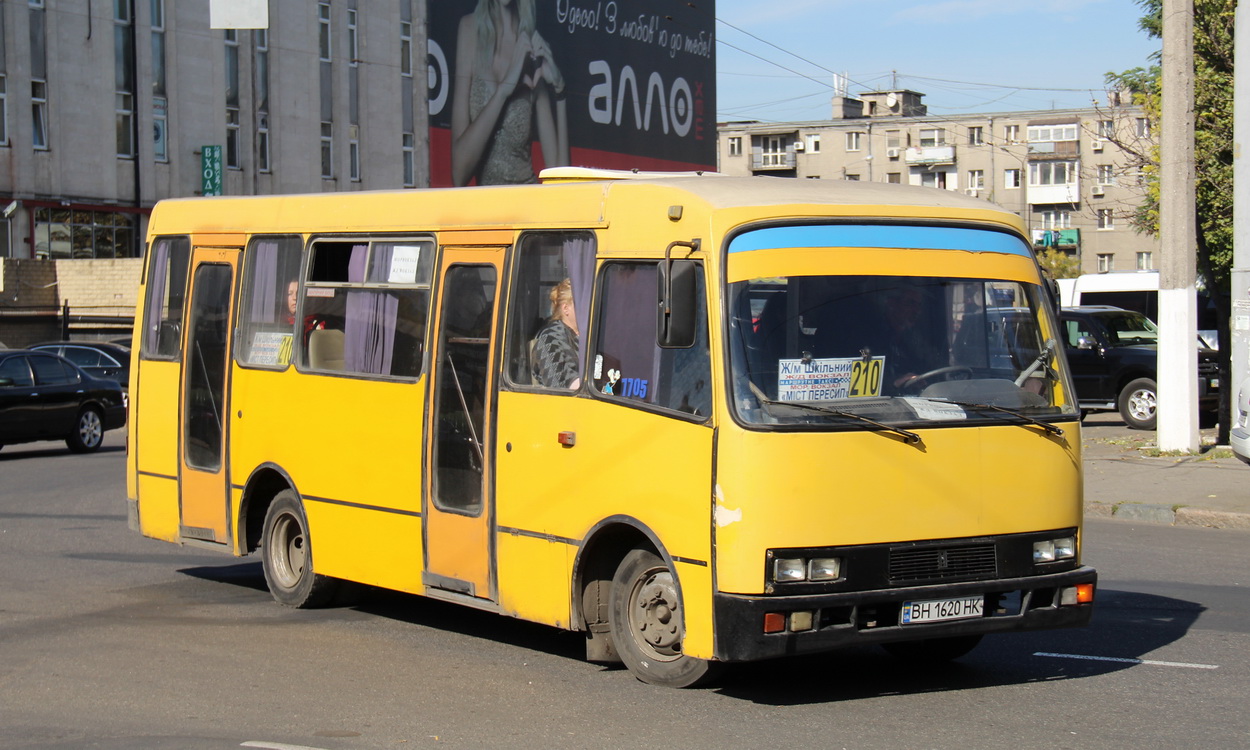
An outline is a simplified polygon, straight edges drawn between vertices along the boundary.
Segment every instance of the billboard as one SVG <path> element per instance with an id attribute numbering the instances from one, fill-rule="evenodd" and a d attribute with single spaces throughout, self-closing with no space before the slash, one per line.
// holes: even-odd
<path id="1" fill-rule="evenodd" d="M 716 164 L 714 3 L 673 0 L 433 0 L 428 3 L 430 164 L 431 186 L 533 182 L 541 167 L 562 165 L 666 171 L 713 170 Z"/>

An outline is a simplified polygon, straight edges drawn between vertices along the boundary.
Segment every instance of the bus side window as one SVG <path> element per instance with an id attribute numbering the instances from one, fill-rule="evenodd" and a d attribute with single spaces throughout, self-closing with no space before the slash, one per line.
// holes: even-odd
<path id="1" fill-rule="evenodd" d="M 242 365 L 285 368 L 291 361 L 298 299 L 299 272 L 303 246 L 301 238 L 294 237 L 260 237 L 252 239 L 245 254 L 238 329 L 240 333 L 236 346 L 236 357 Z"/>
<path id="2" fill-rule="evenodd" d="M 598 309 L 597 349 L 592 366 L 593 389 L 607 397 L 624 399 L 706 418 L 711 414 L 712 390 L 708 336 L 706 293 L 701 263 L 696 278 L 696 308 L 698 312 L 695 343 L 689 348 L 660 348 L 657 344 L 656 318 L 658 271 L 657 264 L 620 262 L 604 265 L 601 300 Z"/>
<path id="3" fill-rule="evenodd" d="M 506 370 L 511 384 L 571 391 L 579 386 L 583 377 L 595 255 L 595 236 L 589 232 L 533 232 L 524 234 L 519 241 L 513 290 L 510 301 Z M 571 366 L 568 371 L 557 377 L 552 367 L 540 367 L 540 358 L 554 353 L 551 348 L 560 348 L 559 359 Z M 558 305 L 553 306 L 552 293 L 564 300 L 571 294 L 571 311 L 576 320 L 571 328 L 560 321 Z M 548 382 L 540 382 L 539 371 Z"/>
<path id="4" fill-rule="evenodd" d="M 146 290 L 147 295 L 142 345 L 142 356 L 149 359 L 177 359 L 180 353 L 181 341 L 181 326 L 190 257 L 190 243 L 186 237 L 161 237 L 153 243 Z"/>

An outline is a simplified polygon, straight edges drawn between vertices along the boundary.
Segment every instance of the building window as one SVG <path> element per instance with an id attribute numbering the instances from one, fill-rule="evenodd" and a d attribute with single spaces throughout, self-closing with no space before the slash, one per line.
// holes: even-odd
<path id="1" fill-rule="evenodd" d="M 1151 137 L 1152 131 L 1150 123 L 1147 118 L 1136 118 L 1135 132 L 1138 137 L 1145 138 Z"/>
<path id="2" fill-rule="evenodd" d="M 1078 127 L 1076 123 L 1063 125 L 1047 126 L 1030 126 L 1027 130 L 1029 143 L 1045 143 L 1065 141 L 1074 141 L 1078 139 Z"/>
<path id="3" fill-rule="evenodd" d="M 1098 165 L 1097 170 L 1097 180 L 1099 185 L 1108 186 L 1114 185 L 1116 182 L 1113 165 Z"/>
<path id="4" fill-rule="evenodd" d="M 319 29 L 319 59 L 323 62 L 329 62 L 332 58 L 331 29 L 331 11 L 329 2 L 319 2 L 318 7 Z"/>
<path id="5" fill-rule="evenodd" d="M 136 153 L 134 138 L 134 107 L 135 73 L 132 63 L 134 58 L 131 31 L 130 3 L 126 0 L 114 0 L 113 5 L 114 25 L 115 105 L 116 153 L 118 157 L 133 158 Z"/>
<path id="6" fill-rule="evenodd" d="M 1097 271 L 1100 273 L 1105 273 L 1110 272 L 1113 268 L 1113 254 L 1097 254 Z"/>
<path id="7" fill-rule="evenodd" d="M 1114 137 L 1115 131 L 1115 125 L 1113 120 L 1101 120 L 1097 122 L 1096 131 L 1097 137 L 1103 139 L 1110 139 Z"/>
<path id="8" fill-rule="evenodd" d="M 742 137 L 728 137 L 728 151 L 730 157 L 737 157 L 742 155 Z"/>
<path id="9" fill-rule="evenodd" d="M 784 166 L 786 163 L 786 148 L 781 136 L 775 135 L 771 135 L 762 137 L 762 165 L 766 167 L 775 166 Z"/>
<path id="10" fill-rule="evenodd" d="M 821 137 L 819 134 L 807 135 L 807 149 L 809 153 L 820 153 L 821 149 Z"/>
<path id="11" fill-rule="evenodd" d="M 232 169 L 241 169 L 240 145 L 241 141 L 240 134 L 240 113 L 237 108 L 231 107 L 226 109 L 226 130 L 225 157 L 226 167 Z"/>
<path id="12" fill-rule="evenodd" d="M 930 147 L 945 146 L 945 133 L 943 129 L 937 128 L 932 129 L 921 129 L 919 132 L 919 144 L 921 148 Z"/>
<path id="13" fill-rule="evenodd" d="M 1046 161 L 1029 163 L 1029 186 L 1064 185 L 1075 184 L 1077 176 L 1077 163 L 1073 161 Z"/>
<path id="14" fill-rule="evenodd" d="M 45 81 L 35 80 L 31 84 L 32 132 L 32 139 L 33 147 L 37 150 L 49 150 L 47 85 Z"/>
<path id="15" fill-rule="evenodd" d="M 1114 229 L 1114 221 L 1112 209 L 1098 209 L 1096 213 L 1097 219 L 1097 229 L 1104 230 Z"/>
<path id="16" fill-rule="evenodd" d="M 135 215 L 116 212 L 40 207 L 33 210 L 35 257 L 40 259 L 133 257 L 137 255 Z"/>
<path id="17" fill-rule="evenodd" d="M 357 18 L 357 11 L 354 9 L 347 9 L 348 56 L 350 65 L 357 66 L 359 62 L 359 42 Z"/>
<path id="18" fill-rule="evenodd" d="M 409 77 L 413 76 L 412 53 L 413 45 L 412 26 L 412 22 L 403 22 L 400 26 L 401 41 L 400 54 L 400 68 L 402 76 Z"/>
<path id="19" fill-rule="evenodd" d="M 334 176 L 333 163 L 333 126 L 332 122 L 321 122 L 321 137 L 320 141 L 321 147 L 321 176 L 326 179 L 332 179 Z"/>
<path id="20" fill-rule="evenodd" d="M 1008 189 L 1017 188 L 1021 188 L 1021 170 L 1016 168 L 1004 169 L 1004 187 Z"/>
<path id="21" fill-rule="evenodd" d="M 404 187 L 415 187 L 416 182 L 415 175 L 415 135 L 412 133 L 404 133 L 402 141 L 403 175 L 403 183 Z"/>
<path id="22" fill-rule="evenodd" d="M 947 189 L 947 172 L 942 172 L 926 171 L 921 173 L 921 186 L 942 189 Z"/>
<path id="23" fill-rule="evenodd" d="M 983 127 L 977 126 L 969 127 L 968 134 L 968 144 L 974 146 L 979 146 L 984 144 L 984 131 Z"/>
<path id="24" fill-rule="evenodd" d="M 1004 138 L 1007 143 L 1017 143 L 1019 140 L 1019 125 L 1006 125 L 1004 128 Z"/>
<path id="25" fill-rule="evenodd" d="M 1041 228 L 1046 229 L 1066 229 L 1071 227 L 1071 215 L 1069 211 L 1063 210 L 1048 210 L 1040 212 Z"/>
<path id="26" fill-rule="evenodd" d="M 9 142 L 7 132 L 7 80 L 5 74 L 0 74 L 0 146 L 7 146 Z M 2 23 L 0 23 L 0 34 L 3 33 Z M 2 57 L 0 57 L 0 65 L 2 65 Z"/>
<path id="27" fill-rule="evenodd" d="M 229 29 L 224 32 L 225 47 L 226 119 L 226 133 L 225 156 L 226 167 L 232 169 L 241 169 L 240 109 L 239 43 L 237 30 Z"/>
<path id="28" fill-rule="evenodd" d="M 349 128 L 349 165 L 350 179 L 354 182 L 359 182 L 361 177 L 359 130 L 358 125 L 351 125 Z"/>
<path id="29" fill-rule="evenodd" d="M 846 151 L 851 152 L 860 151 L 861 148 L 863 132 L 847 132 L 845 135 L 845 143 Z"/>
<path id="30" fill-rule="evenodd" d="M 1138 251 L 1136 254 L 1136 269 L 1142 271 L 1153 270 L 1153 253 L 1150 251 Z"/>
<path id="31" fill-rule="evenodd" d="M 861 175 L 848 173 L 844 175 L 843 179 L 847 181 L 861 181 Z"/>
<path id="32" fill-rule="evenodd" d="M 261 111 L 257 116 L 257 170 L 262 173 L 267 173 L 271 172 L 270 153 L 270 141 L 269 114 Z"/>
<path id="33" fill-rule="evenodd" d="M 897 130 L 886 130 L 886 145 L 887 149 L 896 149 L 900 148 L 902 143 L 901 138 L 901 131 Z"/>
<path id="34" fill-rule="evenodd" d="M 887 173 L 887 177 L 886 182 L 890 184 L 901 184 L 901 173 L 897 172 L 891 172 Z"/>
<path id="35" fill-rule="evenodd" d="M 985 188 L 984 170 L 969 170 L 967 175 L 968 179 L 968 188 L 974 190 L 981 190 Z"/>

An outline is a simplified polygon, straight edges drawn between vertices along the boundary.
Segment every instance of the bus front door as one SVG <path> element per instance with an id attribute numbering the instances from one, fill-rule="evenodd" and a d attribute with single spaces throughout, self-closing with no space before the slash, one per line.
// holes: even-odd
<path id="1" fill-rule="evenodd" d="M 505 248 L 445 248 L 439 276 L 435 339 L 431 356 L 426 456 L 427 462 L 424 518 L 425 586 L 483 599 L 495 600 L 490 528 L 493 522 L 493 470 L 488 431 L 493 430 L 494 387 L 496 351 L 498 343 L 498 297 Z"/>
<path id="2" fill-rule="evenodd" d="M 180 535 L 185 538 L 220 543 L 229 542 L 229 479 L 225 464 L 228 379 L 229 369 L 232 301 L 239 249 L 194 247 L 191 261 L 191 297 L 189 302 L 180 399 Z"/>

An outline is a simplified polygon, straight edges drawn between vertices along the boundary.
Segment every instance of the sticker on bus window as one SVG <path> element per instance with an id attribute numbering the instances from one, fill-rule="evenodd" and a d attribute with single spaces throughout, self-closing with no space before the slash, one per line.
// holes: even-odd
<path id="1" fill-rule="evenodd" d="M 392 248 L 392 254 L 388 279 L 388 283 L 409 284 L 416 283 L 421 248 L 417 246 L 409 246 L 397 245 Z"/>
<path id="2" fill-rule="evenodd" d="M 870 358 L 782 359 L 778 363 L 778 401 L 817 401 L 880 396 L 885 362 L 884 355 Z"/>
<path id="3" fill-rule="evenodd" d="M 289 363 L 292 339 L 292 333 L 258 331 L 253 336 L 249 360 L 251 364 L 262 365 L 284 365 Z"/>

